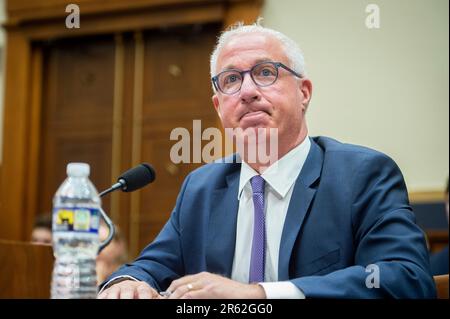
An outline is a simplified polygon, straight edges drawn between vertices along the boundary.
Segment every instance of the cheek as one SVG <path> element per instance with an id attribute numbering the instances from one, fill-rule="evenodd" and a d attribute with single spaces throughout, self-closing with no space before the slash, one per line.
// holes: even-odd
<path id="1" fill-rule="evenodd" d="M 234 117 L 235 112 L 237 108 L 237 102 L 232 99 L 228 97 L 222 100 L 219 108 L 218 111 L 222 120 L 232 120 Z"/>
<path id="2" fill-rule="evenodd" d="M 295 81 L 294 83 L 290 83 L 279 89 L 276 93 L 277 93 L 276 98 L 279 103 L 283 106 L 284 110 L 291 114 L 297 114 L 297 112 L 301 110 L 304 97 L 302 92 L 296 84 Z"/>
<path id="3" fill-rule="evenodd" d="M 271 103 L 274 113 L 273 115 L 277 122 L 279 126 L 290 126 L 294 123 L 296 123 L 302 119 L 303 115 L 301 103 L 300 96 L 296 95 L 292 95 L 288 96 L 284 95 L 274 95 L 267 100 Z"/>
<path id="4" fill-rule="evenodd" d="M 266 87 L 261 88 L 261 92 L 263 99 L 269 102 L 272 106 L 275 109 L 283 107 L 284 108 L 286 104 L 292 104 L 293 102 L 292 98 L 293 98 L 294 87 L 292 85 L 288 85 L 284 83 L 280 83 L 278 86 L 277 84 Z"/>
<path id="5" fill-rule="evenodd" d="M 283 115 L 288 110 L 288 106 L 292 103 L 288 97 L 286 95 L 286 91 L 277 90 L 273 90 L 265 94 L 263 94 L 263 99 L 267 101 L 271 106 L 275 114 L 279 115 L 277 116 Z"/>

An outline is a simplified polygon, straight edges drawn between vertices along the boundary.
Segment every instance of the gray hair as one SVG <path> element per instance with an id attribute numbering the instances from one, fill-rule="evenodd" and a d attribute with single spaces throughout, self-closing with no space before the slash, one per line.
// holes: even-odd
<path id="1" fill-rule="evenodd" d="M 210 58 L 210 73 L 212 78 L 216 73 L 217 60 L 220 52 L 229 41 L 234 37 L 244 34 L 262 34 L 268 36 L 272 36 L 280 42 L 289 61 L 289 67 L 301 75 L 306 76 L 305 64 L 303 55 L 301 50 L 297 43 L 282 33 L 269 28 L 264 27 L 260 24 L 261 18 L 259 18 L 256 23 L 249 25 L 244 25 L 241 21 L 235 24 L 225 31 L 219 36 Z"/>

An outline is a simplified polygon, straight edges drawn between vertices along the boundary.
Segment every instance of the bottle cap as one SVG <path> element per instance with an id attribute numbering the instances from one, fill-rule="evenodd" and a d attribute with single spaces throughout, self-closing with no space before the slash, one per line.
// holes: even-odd
<path id="1" fill-rule="evenodd" d="M 85 176 L 85 177 L 89 176 L 90 172 L 90 168 L 89 164 L 85 163 L 68 163 L 66 171 L 68 176 L 75 177 L 81 177 Z"/>

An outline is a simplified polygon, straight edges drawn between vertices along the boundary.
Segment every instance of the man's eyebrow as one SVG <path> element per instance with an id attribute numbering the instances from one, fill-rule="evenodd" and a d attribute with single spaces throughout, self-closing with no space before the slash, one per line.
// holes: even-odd
<path id="1" fill-rule="evenodd" d="M 273 60 L 269 58 L 259 58 L 254 61 L 253 65 L 255 65 L 259 63 L 266 62 L 272 62 Z M 237 70 L 236 66 L 234 64 L 230 64 L 226 66 L 220 71 L 233 70 Z"/>

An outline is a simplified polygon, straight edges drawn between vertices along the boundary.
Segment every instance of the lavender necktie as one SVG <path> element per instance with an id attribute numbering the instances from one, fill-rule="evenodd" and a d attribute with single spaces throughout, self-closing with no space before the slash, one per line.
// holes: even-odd
<path id="1" fill-rule="evenodd" d="M 265 242 L 266 238 L 265 231 L 264 199 L 264 189 L 265 181 L 259 174 L 251 179 L 251 183 L 253 192 L 254 214 L 254 221 L 253 236 L 251 256 L 249 276 L 249 283 L 258 282 L 264 282 L 265 262 Z"/>

